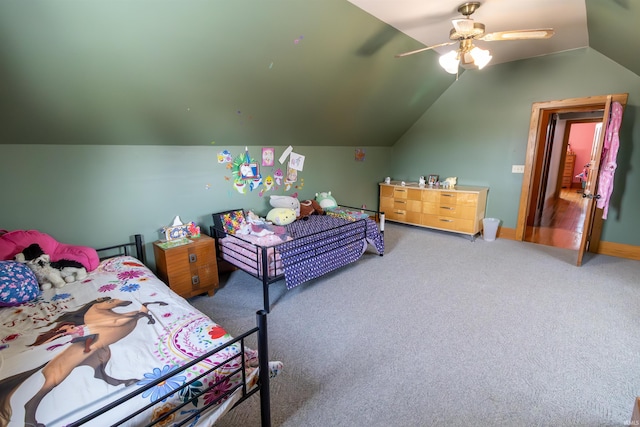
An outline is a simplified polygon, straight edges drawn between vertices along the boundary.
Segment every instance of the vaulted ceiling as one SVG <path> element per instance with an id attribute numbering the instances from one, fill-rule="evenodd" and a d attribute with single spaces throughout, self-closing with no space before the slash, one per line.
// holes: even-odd
<path id="1" fill-rule="evenodd" d="M 391 146 L 456 79 L 439 68 L 437 50 L 405 58 L 393 58 L 398 53 L 419 48 L 447 36 L 451 18 L 457 16 L 457 1 L 394 0 L 393 5 L 407 5 L 402 20 L 391 25 L 357 6 L 359 0 L 302 1 L 298 0 L 181 0 L 98 0 L 85 3 L 73 0 L 33 0 L 0 2 L 0 78 L 3 83 L 0 110 L 4 125 L 0 127 L 0 144 L 245 145 Z M 633 0 L 569 0 L 566 14 L 548 8 L 566 3 L 553 0 L 485 0 L 473 18 L 486 24 L 489 32 L 530 25 L 514 12 L 499 14 L 503 21 L 493 20 L 500 11 L 520 4 L 522 15 L 544 17 L 559 30 L 552 39 L 538 42 L 529 53 L 525 44 L 504 58 L 496 54 L 495 64 L 529 55 L 550 54 L 534 50 L 553 46 L 554 51 L 589 46 L 640 76 L 640 2 Z M 437 11 L 420 11 L 426 4 L 439 4 Z M 361 0 L 361 4 L 390 3 L 377 0 Z M 490 65 L 485 70 L 464 72 L 491 72 Z"/>

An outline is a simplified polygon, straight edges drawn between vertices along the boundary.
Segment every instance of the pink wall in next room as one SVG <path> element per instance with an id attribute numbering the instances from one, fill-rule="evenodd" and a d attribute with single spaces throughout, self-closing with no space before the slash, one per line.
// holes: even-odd
<path id="1" fill-rule="evenodd" d="M 581 173 L 585 165 L 589 163 L 591 157 L 591 153 L 595 128 L 597 123 L 575 123 L 571 124 L 569 139 L 569 143 L 573 152 L 576 153 L 576 158 L 573 176 L 573 182 L 580 182 L 580 178 L 574 178 Z"/>

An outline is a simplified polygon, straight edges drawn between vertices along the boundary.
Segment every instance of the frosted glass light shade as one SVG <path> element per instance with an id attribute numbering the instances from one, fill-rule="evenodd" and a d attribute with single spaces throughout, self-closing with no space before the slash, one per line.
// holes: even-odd
<path id="1" fill-rule="evenodd" d="M 470 54 L 473 59 L 475 65 L 480 69 L 484 68 L 488 64 L 492 58 L 491 53 L 487 50 L 481 49 L 475 46 L 470 52 Z"/>
<path id="2" fill-rule="evenodd" d="M 457 74 L 458 70 L 459 62 L 457 51 L 451 51 L 439 57 L 439 61 L 440 65 L 445 69 L 445 71 L 451 74 Z"/>

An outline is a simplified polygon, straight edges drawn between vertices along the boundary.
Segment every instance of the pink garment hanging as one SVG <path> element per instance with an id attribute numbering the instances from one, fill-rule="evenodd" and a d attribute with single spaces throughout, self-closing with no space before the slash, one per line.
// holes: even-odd
<path id="1" fill-rule="evenodd" d="M 609 204 L 614 185 L 614 176 L 617 165 L 616 160 L 619 147 L 619 130 L 621 123 L 623 112 L 622 105 L 618 102 L 613 102 L 612 105 L 610 119 L 607 126 L 604 142 L 602 159 L 600 169 L 598 180 L 598 193 L 600 196 L 596 203 L 597 208 L 603 209 L 603 219 L 607 219 Z"/>

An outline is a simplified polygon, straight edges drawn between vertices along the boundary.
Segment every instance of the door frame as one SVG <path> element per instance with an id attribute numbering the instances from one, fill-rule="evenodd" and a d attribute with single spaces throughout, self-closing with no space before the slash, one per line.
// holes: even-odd
<path id="1" fill-rule="evenodd" d="M 595 96 L 533 103 L 528 136 L 524 173 L 516 226 L 515 240 L 524 241 L 528 218 L 535 213 L 535 207 L 537 200 L 536 193 L 541 182 L 542 164 L 546 139 L 546 131 L 551 115 L 557 113 L 564 113 L 585 112 L 597 110 L 608 111 L 611 102 L 617 101 L 626 106 L 628 94 L 615 94 L 609 95 Z M 588 230 L 594 234 L 591 244 L 588 249 L 592 252 L 596 252 L 602 228 L 602 220 L 600 216 L 593 216 L 593 211 Z M 589 203 L 591 211 L 595 209 L 595 203 Z M 604 127 L 608 118 L 603 117 Z"/>

